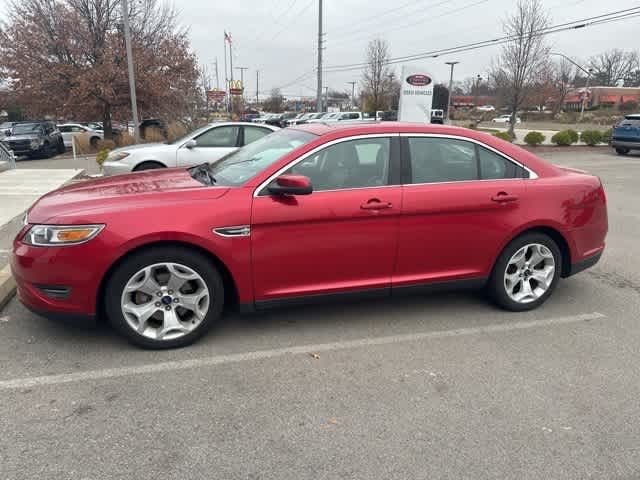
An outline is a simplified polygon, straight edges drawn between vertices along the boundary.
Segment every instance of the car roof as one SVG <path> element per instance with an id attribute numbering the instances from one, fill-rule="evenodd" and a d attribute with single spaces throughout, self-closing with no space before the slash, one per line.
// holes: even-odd
<path id="1" fill-rule="evenodd" d="M 365 134 L 388 133 L 434 133 L 464 135 L 470 131 L 464 128 L 447 125 L 441 125 L 420 123 L 400 122 L 380 122 L 373 120 L 355 123 L 330 122 L 320 122 L 298 125 L 289 128 L 303 130 L 318 135 L 337 134 L 337 136 L 345 136 Z"/>

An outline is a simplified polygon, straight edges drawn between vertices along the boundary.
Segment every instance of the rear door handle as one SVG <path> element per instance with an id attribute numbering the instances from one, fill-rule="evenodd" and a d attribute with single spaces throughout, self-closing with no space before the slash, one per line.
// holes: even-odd
<path id="1" fill-rule="evenodd" d="M 388 202 L 382 202 L 376 199 L 373 199 L 362 205 L 359 207 L 363 210 L 379 210 L 392 208 L 392 204 Z"/>
<path id="2" fill-rule="evenodd" d="M 517 195 L 513 195 L 505 193 L 506 192 L 501 192 L 491 198 L 493 202 L 503 203 L 514 202 L 518 200 L 519 199 Z"/>

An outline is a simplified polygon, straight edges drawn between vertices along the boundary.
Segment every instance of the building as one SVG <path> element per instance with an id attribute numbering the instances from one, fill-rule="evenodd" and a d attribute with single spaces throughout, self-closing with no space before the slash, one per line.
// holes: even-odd
<path id="1" fill-rule="evenodd" d="M 477 96 L 469 95 L 452 95 L 452 106 L 455 108 L 472 108 L 478 106 L 491 105 L 495 105 L 495 98 L 493 97 L 482 95 Z"/>
<path id="2" fill-rule="evenodd" d="M 619 109 L 621 105 L 631 102 L 640 103 L 640 87 L 615 87 L 595 86 L 589 88 L 587 108 L 606 108 Z M 582 102 L 587 89 L 581 88 L 569 92 L 564 101 L 564 106 L 565 110 L 580 111 Z"/>

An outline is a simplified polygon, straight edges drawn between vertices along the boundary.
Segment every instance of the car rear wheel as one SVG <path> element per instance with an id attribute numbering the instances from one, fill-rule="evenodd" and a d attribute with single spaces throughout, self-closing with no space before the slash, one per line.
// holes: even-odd
<path id="1" fill-rule="evenodd" d="M 133 170 L 134 172 L 150 170 L 157 169 L 166 168 L 166 166 L 158 162 L 152 161 L 146 161 L 137 165 Z"/>
<path id="2" fill-rule="evenodd" d="M 220 274 L 207 258 L 198 252 L 179 247 L 154 247 L 127 258 L 110 277 L 105 293 L 105 307 L 109 320 L 116 330 L 133 343 L 144 348 L 157 349 L 173 348 L 189 345 L 205 334 L 220 317 L 224 306 L 224 286 Z"/>
<path id="3" fill-rule="evenodd" d="M 62 139 L 59 139 L 57 147 L 57 153 L 62 154 L 66 152 L 66 148 Z"/>
<path id="4" fill-rule="evenodd" d="M 626 148 L 619 147 L 615 149 L 617 153 L 617 154 L 622 155 L 626 155 L 629 153 L 629 149 L 627 148 Z"/>
<path id="5" fill-rule="evenodd" d="M 530 233 L 517 238 L 505 248 L 495 264 L 488 286 L 489 292 L 496 303 L 503 308 L 512 311 L 523 311 L 535 309 L 546 301 L 555 289 L 561 273 L 562 255 L 556 243 L 549 236 L 539 233 Z"/>

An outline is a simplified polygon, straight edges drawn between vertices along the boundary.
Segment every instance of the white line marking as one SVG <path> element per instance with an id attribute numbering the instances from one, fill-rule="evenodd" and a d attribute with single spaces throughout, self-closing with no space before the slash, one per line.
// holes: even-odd
<path id="1" fill-rule="evenodd" d="M 295 346 L 273 349 L 167 362 L 128 367 L 124 367 L 95 370 L 73 373 L 21 378 L 0 381 L 0 390 L 6 390 L 93 380 L 97 380 L 188 369 L 249 361 L 269 359 L 286 355 L 305 354 L 349 349 L 370 346 L 374 346 L 429 339 L 520 330 L 555 325 L 568 324 L 605 318 L 602 313 L 593 313 L 542 320 L 535 320 L 523 322 L 498 324 L 476 327 L 371 338 L 321 344 Z"/>

